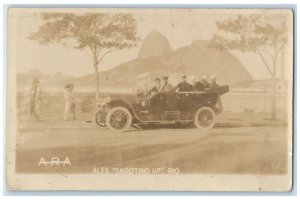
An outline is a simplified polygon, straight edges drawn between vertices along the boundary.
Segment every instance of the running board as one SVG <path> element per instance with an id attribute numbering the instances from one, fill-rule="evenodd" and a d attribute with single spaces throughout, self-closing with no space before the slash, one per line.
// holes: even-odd
<path id="1" fill-rule="evenodd" d="M 191 122 L 194 120 L 179 120 L 175 121 L 144 121 L 136 123 L 137 124 L 147 124 L 151 123 L 156 124 L 171 124 L 178 123 L 182 122 L 180 123 L 185 122 Z"/>

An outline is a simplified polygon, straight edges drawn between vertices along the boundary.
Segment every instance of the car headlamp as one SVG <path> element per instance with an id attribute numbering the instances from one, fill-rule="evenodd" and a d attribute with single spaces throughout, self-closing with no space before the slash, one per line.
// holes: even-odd
<path id="1" fill-rule="evenodd" d="M 97 107 L 102 107 L 109 103 L 111 100 L 111 98 L 109 97 L 106 97 L 99 99 L 99 104 L 98 102 Z"/>

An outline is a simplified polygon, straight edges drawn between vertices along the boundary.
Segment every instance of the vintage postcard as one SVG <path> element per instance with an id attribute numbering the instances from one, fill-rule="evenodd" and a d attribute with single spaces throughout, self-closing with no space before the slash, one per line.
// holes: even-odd
<path id="1" fill-rule="evenodd" d="M 293 108 L 293 11 L 288 9 L 217 9 L 117 8 L 50 8 L 9 8 L 7 18 L 7 86 L 6 157 L 7 187 L 11 190 L 61 190 L 136 191 L 288 191 L 292 189 Z"/>

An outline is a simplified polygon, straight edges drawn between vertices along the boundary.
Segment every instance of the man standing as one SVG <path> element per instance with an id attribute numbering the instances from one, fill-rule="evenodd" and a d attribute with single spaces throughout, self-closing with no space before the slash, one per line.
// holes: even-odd
<path id="1" fill-rule="evenodd" d="M 76 110 L 75 97 L 76 97 L 74 89 L 74 84 L 72 84 L 70 85 L 71 93 L 71 118 L 72 120 L 76 120 L 77 119 L 76 116 Z"/>
<path id="2" fill-rule="evenodd" d="M 72 84 L 68 84 L 63 88 L 65 89 L 64 93 L 65 107 L 64 119 L 67 120 L 72 120 L 76 119 L 75 114 L 75 97 L 73 89 L 74 89 L 74 85 Z"/>
<path id="3" fill-rule="evenodd" d="M 35 100 L 35 119 L 38 121 L 40 121 L 40 117 L 42 108 L 42 101 L 43 103 L 42 96 L 42 92 L 40 88 L 38 88 L 36 93 Z"/>
<path id="4" fill-rule="evenodd" d="M 64 90 L 65 88 L 64 94 L 65 106 L 64 119 L 66 120 L 70 120 L 71 110 L 71 105 L 70 101 L 71 97 L 70 84 L 66 84 L 68 85 L 65 85 Z"/>
<path id="5" fill-rule="evenodd" d="M 161 92 L 168 92 L 172 91 L 172 87 L 173 89 L 172 84 L 171 86 L 168 82 L 168 76 L 163 76 L 162 79 L 162 85 L 160 90 L 158 91 Z"/>
<path id="6" fill-rule="evenodd" d="M 178 85 L 174 87 L 174 90 L 179 92 L 183 92 L 192 91 L 192 87 L 186 80 L 186 75 L 182 75 L 181 78 L 181 82 L 177 84 Z"/>
<path id="7" fill-rule="evenodd" d="M 30 113 L 31 117 L 35 118 L 36 119 L 37 119 L 36 110 L 36 97 L 38 89 L 39 84 L 39 80 L 38 79 L 34 79 L 32 83 L 32 85 L 30 89 Z"/>

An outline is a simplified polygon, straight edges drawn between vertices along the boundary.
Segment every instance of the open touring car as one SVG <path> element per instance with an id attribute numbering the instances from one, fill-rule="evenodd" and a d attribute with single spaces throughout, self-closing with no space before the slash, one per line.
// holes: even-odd
<path id="1" fill-rule="evenodd" d="M 139 92 L 128 94 L 121 94 L 114 93 L 105 95 L 105 97 L 100 99 L 100 102 L 97 106 L 97 111 L 95 115 L 95 120 L 98 125 L 102 127 L 107 126 L 110 130 L 119 131 L 125 131 L 133 124 L 157 124 L 188 123 L 193 122 L 196 127 L 202 129 L 209 129 L 213 127 L 215 123 L 215 118 L 218 111 L 216 106 L 219 96 L 229 91 L 229 86 L 220 86 L 217 90 L 200 92 L 175 92 L 159 93 L 151 97 L 149 96 L 148 92 Z"/>

